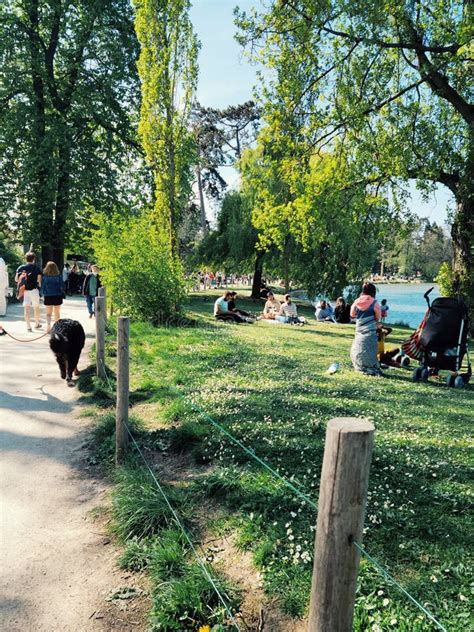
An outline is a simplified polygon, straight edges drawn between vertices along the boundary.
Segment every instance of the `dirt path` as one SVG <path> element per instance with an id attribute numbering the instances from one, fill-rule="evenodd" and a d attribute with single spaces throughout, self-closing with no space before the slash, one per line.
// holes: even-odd
<path id="1" fill-rule="evenodd" d="M 87 421 L 78 416 L 77 391 L 60 380 L 58 367 L 48 345 L 48 337 L 23 345 L 3 335 L 0 339 L 0 427 L 1 457 L 0 477 L 1 493 L 0 518 L 0 617 L 2 630 L 10 632 L 69 632 L 121 630 L 143 630 L 143 598 L 133 603 L 118 600 L 106 601 L 107 597 L 123 586 L 135 585 L 136 581 L 116 568 L 117 553 L 100 524 L 92 516 L 94 509 L 104 504 L 108 486 L 86 466 L 84 443 Z M 86 331 L 86 344 L 78 368 L 85 368 L 88 363 L 88 353 L 94 337 L 94 321 L 88 319 L 84 301 L 79 297 L 66 300 L 61 316 L 80 319 Z M 0 323 L 12 334 L 25 339 L 34 338 L 36 334 L 27 334 L 20 305 L 9 306 L 6 317 L 0 318 Z"/>

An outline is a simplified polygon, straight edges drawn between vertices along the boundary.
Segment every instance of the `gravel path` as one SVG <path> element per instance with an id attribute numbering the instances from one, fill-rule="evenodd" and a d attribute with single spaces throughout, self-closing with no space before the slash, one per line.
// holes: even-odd
<path id="1" fill-rule="evenodd" d="M 0 433 L 1 457 L 0 476 L 1 494 L 0 517 L 0 629 L 10 632 L 70 632 L 143 629 L 138 603 L 124 609 L 104 599 L 115 590 L 134 581 L 116 568 L 117 554 L 100 524 L 93 517 L 93 510 L 106 502 L 107 484 L 86 466 L 84 443 L 87 420 L 78 416 L 77 391 L 60 379 L 57 364 L 48 344 L 48 336 L 28 344 L 19 343 L 4 335 L 0 339 Z M 79 369 L 87 367 L 89 350 L 94 338 L 94 321 L 88 319 L 85 303 L 79 296 L 65 300 L 61 316 L 81 320 L 86 332 L 86 345 L 79 363 Z M 0 318 L 0 323 L 13 335 L 26 339 L 34 338 L 38 332 L 27 334 L 20 305 L 9 306 L 6 317 Z"/>

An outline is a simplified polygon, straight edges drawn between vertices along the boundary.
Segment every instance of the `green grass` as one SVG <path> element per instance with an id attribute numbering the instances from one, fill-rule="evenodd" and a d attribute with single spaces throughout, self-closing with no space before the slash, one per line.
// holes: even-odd
<path id="1" fill-rule="evenodd" d="M 213 294 L 191 296 L 186 307 L 194 327 L 155 328 L 145 323 L 131 323 L 131 388 L 149 433 L 139 437 L 147 448 L 187 454 L 199 464 L 210 464 L 182 488 L 173 489 L 177 503 L 182 494 L 187 517 L 202 513 L 202 502 L 214 503 L 225 516 L 216 523 L 209 518 L 208 529 L 235 531 L 240 548 L 252 551 L 255 565 L 262 571 L 267 594 L 277 597 L 282 609 L 293 616 L 305 616 L 310 586 L 316 512 L 211 425 L 205 416 L 196 413 L 193 405 L 198 406 L 317 502 L 326 422 L 335 416 L 362 416 L 373 420 L 376 427 L 376 441 L 371 471 L 364 543 L 368 551 L 379 561 L 450 630 L 466 629 L 469 623 L 467 603 L 472 579 L 469 568 L 472 492 L 469 444 L 473 386 L 458 391 L 435 383 L 411 383 L 411 371 L 390 370 L 385 378 L 371 378 L 353 372 L 348 355 L 353 336 L 353 326 L 316 324 L 309 310 L 305 314 L 311 322 L 303 328 L 261 323 L 237 326 L 215 322 L 212 316 Z M 368 561 L 361 561 L 354 630 L 394 630 L 422 632 L 434 629 L 432 624 L 393 587 L 382 578 Z M 396 326 L 385 344 L 389 349 L 408 337 L 410 331 Z M 328 366 L 337 359 L 342 367 L 333 377 L 326 373 Z M 242 308 L 257 311 L 261 305 L 242 301 Z M 186 587 L 178 584 L 179 595 L 186 594 Z M 186 396 L 184 401 L 176 393 L 176 387 Z M 114 357 L 107 360 L 114 367 Z"/>

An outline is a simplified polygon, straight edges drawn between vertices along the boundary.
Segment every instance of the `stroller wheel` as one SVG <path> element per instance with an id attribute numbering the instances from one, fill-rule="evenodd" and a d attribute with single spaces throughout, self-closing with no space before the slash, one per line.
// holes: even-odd
<path id="1" fill-rule="evenodd" d="M 446 379 L 446 383 L 448 387 L 454 387 L 455 379 L 455 375 L 454 377 L 451 373 L 450 375 L 448 375 Z"/>
<path id="2" fill-rule="evenodd" d="M 426 367 L 422 367 L 420 373 L 420 377 L 421 381 L 426 382 L 428 382 L 427 381 L 429 377 L 429 371 Z"/>
<path id="3" fill-rule="evenodd" d="M 464 381 L 461 375 L 458 375 L 454 380 L 454 388 L 463 388 L 464 386 Z"/>
<path id="4" fill-rule="evenodd" d="M 421 374 L 421 367 L 416 367 L 418 368 L 415 368 L 412 374 L 412 380 L 413 382 L 417 382 L 420 380 Z"/>

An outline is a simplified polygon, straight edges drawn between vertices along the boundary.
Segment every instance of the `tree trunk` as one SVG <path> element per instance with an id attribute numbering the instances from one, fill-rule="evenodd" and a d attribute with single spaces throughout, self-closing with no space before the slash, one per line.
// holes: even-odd
<path id="1" fill-rule="evenodd" d="M 256 299 L 260 298 L 261 285 L 263 272 L 263 261 L 264 253 L 259 251 L 256 255 L 255 265 L 253 279 L 251 298 Z"/>
<path id="2" fill-rule="evenodd" d="M 288 293 L 290 290 L 289 266 L 290 261 L 290 257 L 291 245 L 290 238 L 288 235 L 285 239 L 284 249 L 283 256 L 284 260 L 283 261 L 284 277 L 285 293 Z"/>
<path id="3" fill-rule="evenodd" d="M 464 199 L 457 199 L 457 208 L 451 232 L 453 243 L 453 287 L 454 293 L 462 296 L 468 306 L 471 326 L 471 331 L 474 324 L 474 199 L 472 195 Z"/>
<path id="4" fill-rule="evenodd" d="M 57 183 L 53 238 L 53 248 L 52 257 L 61 272 L 64 264 L 64 255 L 66 224 L 70 202 L 70 182 L 71 160 L 71 143 L 66 129 L 61 136 L 58 157 L 58 167 L 59 171 Z"/>
<path id="5" fill-rule="evenodd" d="M 200 208 L 201 218 L 201 226 L 204 237 L 208 234 L 208 226 L 206 218 L 205 204 L 204 197 L 202 182 L 201 171 L 199 164 L 196 168 L 196 172 L 198 187 Z"/>
<path id="6" fill-rule="evenodd" d="M 51 246 L 52 222 L 53 218 L 49 166 L 51 162 L 51 151 L 47 137 L 45 99 L 44 82 L 41 68 L 42 60 L 42 53 L 39 36 L 39 10 L 37 0 L 29 4 L 28 13 L 30 28 L 28 35 L 29 39 L 30 65 L 33 92 L 34 96 L 32 133 L 33 141 L 36 150 L 32 163 L 32 206 L 31 241 L 40 246 L 42 262 L 43 266 L 49 259 L 52 253 Z"/>

